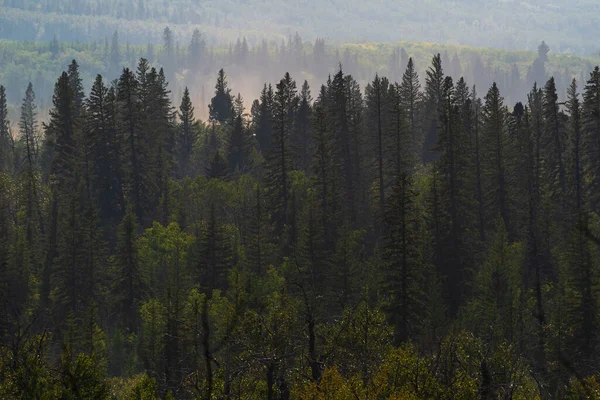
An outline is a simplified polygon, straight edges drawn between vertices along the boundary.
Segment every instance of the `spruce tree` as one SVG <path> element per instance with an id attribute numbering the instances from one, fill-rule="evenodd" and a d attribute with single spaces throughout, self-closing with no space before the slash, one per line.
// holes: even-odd
<path id="1" fill-rule="evenodd" d="M 198 138 L 198 133 L 195 125 L 196 121 L 194 115 L 194 108 L 191 101 L 188 88 L 186 86 L 179 109 L 179 123 L 176 140 L 179 169 L 179 177 L 187 177 L 191 171 L 191 167 L 190 163 L 192 154 Z"/>
<path id="2" fill-rule="evenodd" d="M 141 97 L 142 97 L 140 83 L 131 70 L 125 68 L 117 84 L 117 101 L 118 107 L 117 126 L 124 177 L 125 196 L 132 205 L 138 221 L 143 225 L 147 225 L 146 216 L 149 212 L 147 201 L 151 200 L 146 192 L 150 187 L 149 178 L 151 165 L 149 143 L 143 136 Z"/>
<path id="3" fill-rule="evenodd" d="M 291 138 L 291 144 L 293 155 L 293 163 L 294 169 L 306 172 L 309 172 L 314 145 L 312 139 L 311 124 L 312 112 L 312 98 L 308 82 L 305 80 L 299 94 L 299 101 L 294 128 Z"/>
<path id="4" fill-rule="evenodd" d="M 466 291 L 466 274 L 473 266 L 473 254 L 475 250 L 474 239 L 471 234 L 476 226 L 472 203 L 472 172 L 469 167 L 470 157 L 470 143 L 463 116 L 464 106 L 464 84 L 457 88 L 453 84 L 452 78 L 446 76 L 443 86 L 443 95 L 441 107 L 440 124 L 437 149 L 439 157 L 436 163 L 437 179 L 438 221 L 435 222 L 438 236 L 434 238 L 438 246 L 437 265 L 440 273 L 447 277 L 448 284 L 447 291 L 449 297 L 450 309 L 452 313 L 456 312 Z"/>
<path id="5" fill-rule="evenodd" d="M 248 137 L 246 130 L 244 118 L 244 111 L 243 102 L 239 94 L 235 101 L 236 107 L 233 124 L 230 130 L 230 135 L 227 142 L 228 167 L 230 172 L 238 171 L 244 173 L 248 169 L 250 156 L 249 154 Z"/>
<path id="6" fill-rule="evenodd" d="M 418 122 L 419 118 L 418 112 L 421 99 L 419 77 L 414 65 L 413 59 L 410 58 L 407 66 L 402 78 L 402 82 L 399 90 L 403 108 L 406 114 L 408 122 L 411 141 L 411 154 L 419 154 L 421 138 L 419 136 Z"/>
<path id="7" fill-rule="evenodd" d="M 217 81 L 215 87 L 215 96 L 211 99 L 211 103 L 209 106 L 209 117 L 210 121 L 217 122 L 221 124 L 231 123 L 233 117 L 233 98 L 228 87 L 228 85 L 225 73 L 223 69 L 221 69 L 218 74 Z"/>
<path id="8" fill-rule="evenodd" d="M 483 126 L 483 132 L 482 143 L 484 150 L 485 165 L 484 170 L 488 180 L 488 186 L 484 189 L 489 206 L 486 217 L 488 221 L 499 215 L 508 232 L 511 232 L 511 223 L 509 207 L 509 188 L 510 184 L 507 165 L 507 158 L 509 154 L 509 143 L 506 131 L 506 110 L 497 85 L 494 83 L 485 97 L 485 103 L 482 110 Z"/>
<path id="9" fill-rule="evenodd" d="M 600 185 L 600 68 L 596 67 L 591 73 L 584 90 L 583 96 L 582 123 L 583 136 L 587 149 L 585 156 L 586 163 L 588 171 L 588 180 L 590 181 L 589 192 L 589 199 L 592 212 L 598 212 L 600 209 L 600 197 L 596 194 Z"/>
<path id="10" fill-rule="evenodd" d="M 568 132 L 570 153 L 568 159 L 570 163 L 568 170 L 570 171 L 568 181 L 570 204 L 574 207 L 575 215 L 580 215 L 583 210 L 584 204 L 585 189 L 584 184 L 584 159 L 585 151 L 584 142 L 582 136 L 582 128 L 581 107 L 576 79 L 573 79 L 567 91 L 567 98 L 566 107 L 569 114 L 569 127 Z"/>
<path id="11" fill-rule="evenodd" d="M 554 79 L 552 76 L 545 85 L 543 92 L 543 115 L 545 123 L 545 133 L 543 141 L 543 155 L 545 167 L 545 179 L 551 187 L 553 198 L 560 203 L 566 190 L 566 170 L 564 157 L 566 156 L 566 134 L 563 121 L 563 115 L 560 111 L 558 101 L 558 96 Z"/>
<path id="12" fill-rule="evenodd" d="M 81 114 L 85 96 L 81 76 L 80 78 L 79 67 L 75 59 L 71 63 L 68 67 L 68 74 L 70 90 L 72 91 L 74 100 L 74 113 L 77 117 Z"/>
<path id="13" fill-rule="evenodd" d="M 44 223 L 42 216 L 43 211 L 40 206 L 40 190 L 38 158 L 39 139 L 38 137 L 37 114 L 35 100 L 35 96 L 32 85 L 29 83 L 21 108 L 21 117 L 19 122 L 20 138 L 20 146 L 21 154 L 19 155 L 20 165 L 19 175 L 21 184 L 23 185 L 21 198 L 22 208 L 25 212 L 26 237 L 29 244 L 34 244 L 37 240 L 36 232 L 43 233 Z"/>
<path id="14" fill-rule="evenodd" d="M 296 84 L 287 72 L 284 77 L 277 85 L 277 90 L 274 96 L 273 113 L 273 129 L 272 148 L 267 156 L 267 189 L 270 206 L 276 229 L 275 233 L 285 244 L 286 240 L 283 236 L 286 228 L 291 222 L 290 215 L 290 198 L 291 182 L 289 174 L 292 166 L 290 146 L 290 136 L 292 131 L 295 114 L 297 110 Z"/>
<path id="15" fill-rule="evenodd" d="M 124 201 L 122 189 L 122 175 L 117 134 L 115 127 L 115 106 L 114 89 L 110 89 L 105 86 L 102 76 L 98 75 L 95 80 L 86 103 L 85 135 L 89 143 L 92 159 L 92 183 L 94 199 L 98 206 L 98 216 L 105 229 L 105 237 L 114 243 L 114 238 L 108 233 L 116 228 L 124 211 Z"/>
<path id="16" fill-rule="evenodd" d="M 115 31 L 112 37 L 110 49 L 110 54 L 108 62 L 109 62 L 109 69 L 112 76 L 117 76 L 121 67 L 121 53 L 119 39 L 118 31 Z"/>
<path id="17" fill-rule="evenodd" d="M 423 160 L 426 163 L 433 161 L 438 158 L 434 150 L 439 132 L 439 121 L 442 104 L 444 76 L 440 54 L 436 54 L 432 60 L 432 64 L 426 73 L 425 102 L 426 116 L 424 129 Z"/>
<path id="18" fill-rule="evenodd" d="M 413 179 L 406 171 L 395 180 L 386 210 L 387 231 L 384 240 L 384 269 L 383 273 L 385 293 L 387 297 L 387 307 L 389 307 L 396 330 L 397 336 L 400 341 L 406 341 L 418 332 L 418 319 L 419 311 L 423 305 L 423 259 L 420 251 L 418 225 L 418 217 L 415 205 L 415 199 L 417 195 L 414 188 Z"/>
<path id="19" fill-rule="evenodd" d="M 195 29 L 192 35 L 192 38 L 188 50 L 188 67 L 195 71 L 199 71 L 202 62 L 205 55 L 205 42 L 201 32 L 197 29 Z"/>
<path id="20" fill-rule="evenodd" d="M 318 194 L 318 203 L 321 228 L 325 244 L 325 248 L 329 249 L 333 248 L 336 238 L 335 234 L 337 223 L 340 219 L 341 204 L 338 204 L 340 197 L 340 188 L 337 179 L 339 166 L 336 164 L 334 144 L 334 138 L 330 128 L 327 113 L 327 89 L 323 86 L 320 94 L 314 106 L 313 130 L 313 136 L 315 143 L 315 149 L 313 154 L 312 169 L 313 188 Z"/>
<path id="21" fill-rule="evenodd" d="M 13 150 L 14 145 L 10 130 L 10 123 L 8 117 L 8 108 L 6 94 L 6 90 L 4 86 L 0 85 L 0 172 L 8 173 L 12 170 Z"/>
<path id="22" fill-rule="evenodd" d="M 255 107 L 253 104 L 252 115 L 252 120 L 254 132 L 258 143 L 259 148 L 264 156 L 269 153 L 272 147 L 273 127 L 273 118 L 274 94 L 271 85 L 267 86 L 266 83 L 261 92 L 259 103 Z"/>
<path id="23" fill-rule="evenodd" d="M 388 98 L 389 82 L 386 78 L 380 78 L 377 74 L 372 83 L 366 87 L 367 125 L 372 137 L 371 141 L 374 157 L 374 165 L 377 189 L 376 202 L 378 205 L 378 215 L 381 224 L 385 221 L 383 217 L 385 202 L 385 187 L 386 189 L 385 174 L 386 168 L 384 164 L 385 160 L 385 151 L 387 147 L 387 141 L 389 125 L 388 121 L 391 110 L 390 98 Z"/>
<path id="24" fill-rule="evenodd" d="M 58 254 L 59 226 L 64 215 L 61 209 L 65 202 L 70 206 L 70 210 L 65 210 L 67 214 L 75 209 L 74 203 L 75 199 L 74 194 L 77 189 L 77 169 L 75 163 L 76 144 L 75 139 L 76 119 L 73 113 L 73 93 L 70 87 L 67 73 L 63 72 L 56 84 L 53 99 L 53 108 L 50 112 L 50 122 L 44 126 L 45 132 L 44 154 L 49 165 L 49 177 L 51 192 L 49 229 L 48 233 L 46 257 L 42 285 L 42 295 L 45 300 L 50 294 L 51 277 L 54 273 L 53 268 L 54 259 Z M 76 294 L 68 299 L 71 310 L 76 310 Z M 70 213 L 73 222 L 77 221 L 77 216 Z M 70 243 L 70 249 L 76 249 L 76 243 Z M 71 268 L 75 269 L 74 260 L 72 258 Z M 77 238 L 77 234 L 72 231 L 72 238 Z M 71 277 L 70 282 L 75 282 L 76 277 Z M 75 290 L 75 286 L 71 285 L 70 289 Z"/>

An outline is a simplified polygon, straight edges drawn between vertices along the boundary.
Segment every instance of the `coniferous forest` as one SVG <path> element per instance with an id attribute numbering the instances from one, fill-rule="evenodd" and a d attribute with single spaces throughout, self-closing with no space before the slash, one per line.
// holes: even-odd
<path id="1" fill-rule="evenodd" d="M 187 88 L 174 101 L 165 71 L 143 57 L 134 69 L 124 68 L 116 81 L 99 76 L 85 88 L 75 59 L 56 80 L 48 118 L 40 117 L 33 84 L 24 89 L 18 121 L 9 121 L 6 90 L 0 85 L 0 397 L 4 399 L 464 399 L 599 399 L 600 337 L 600 70 L 597 66 L 583 81 L 573 80 L 561 102 L 554 77 L 534 84 L 519 102 L 508 104 L 497 84 L 477 88 L 464 79 L 451 79 L 439 53 L 421 78 L 410 57 L 396 82 L 376 74 L 365 87 L 341 66 L 317 87 L 286 73 L 246 100 L 236 93 L 223 69 L 216 74 L 208 112 L 196 109 Z"/>

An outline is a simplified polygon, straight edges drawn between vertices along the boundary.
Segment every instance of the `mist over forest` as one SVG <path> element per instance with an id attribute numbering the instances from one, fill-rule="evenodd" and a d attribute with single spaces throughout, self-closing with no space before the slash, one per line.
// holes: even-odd
<path id="1" fill-rule="evenodd" d="M 410 1 L 127 0 L 0 0 L 0 399 L 201 400 L 600 399 L 600 53 L 595 34 L 600 5 L 593 1 L 432 0 Z"/>
<path id="2" fill-rule="evenodd" d="M 412 41 L 523 50 L 534 50 L 542 40 L 552 43 L 556 52 L 584 55 L 596 54 L 600 49 L 595 36 L 600 7 L 594 0 L 531 0 L 527 1 L 501 0 L 414 1 L 404 0 L 397 1 L 381 0 L 371 2 L 332 0 L 325 1 L 311 0 L 300 2 L 291 1 L 179 0 L 164 1 L 160 0 L 51 0 L 0 0 L 0 37 L 7 39 L 49 41 L 56 35 L 61 42 L 102 40 L 117 30 L 133 44 L 161 43 L 161 28 L 169 24 L 178 38 L 189 37 L 196 28 L 208 34 L 212 44 L 232 42 L 245 35 L 254 45 L 264 38 L 279 40 L 297 32 L 311 42 L 321 37 L 338 42 L 385 42 Z"/>

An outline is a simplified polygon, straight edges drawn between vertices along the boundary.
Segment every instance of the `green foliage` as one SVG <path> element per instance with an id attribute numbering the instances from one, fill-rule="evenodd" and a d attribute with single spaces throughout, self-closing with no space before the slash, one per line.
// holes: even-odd
<path id="1" fill-rule="evenodd" d="M 591 74 L 580 106 L 575 83 L 569 88 L 567 107 L 559 107 L 559 92 L 552 78 L 543 89 L 533 88 L 526 108 L 521 102 L 509 111 L 498 84 L 493 84 L 482 102 L 462 78 L 456 82 L 445 72 L 445 55 L 434 56 L 423 93 L 410 67 L 401 85 L 377 75 L 363 95 L 357 79 L 340 70 L 322 86 L 314 103 L 307 82 L 297 94 L 295 81 L 288 72 L 272 92 L 267 85 L 251 110 L 253 121 L 245 113 L 240 96 L 233 102 L 221 72 L 208 128 L 194 117 L 193 91 L 185 91 L 178 115 L 173 112 L 166 79 L 170 74 L 141 59 L 135 73 L 128 69 L 108 88 L 98 76 L 87 100 L 75 61 L 57 82 L 43 141 L 39 140 L 32 86 L 28 87 L 23 104 L 19 140 L 15 141 L 13 165 L 0 173 L 0 398 L 143 398 L 346 399 L 455 398 L 464 399 L 593 397 L 599 350 L 599 213 L 598 69 Z M 298 36 L 290 41 L 291 56 L 301 65 L 302 42 Z M 166 50 L 175 57 L 172 32 L 165 29 Z M 249 45 L 241 43 L 232 55 L 249 57 Z M 121 59 L 116 34 L 112 48 L 114 60 Z M 550 61 L 542 45 L 536 63 Z M 454 60 L 446 70 L 461 70 Z"/>

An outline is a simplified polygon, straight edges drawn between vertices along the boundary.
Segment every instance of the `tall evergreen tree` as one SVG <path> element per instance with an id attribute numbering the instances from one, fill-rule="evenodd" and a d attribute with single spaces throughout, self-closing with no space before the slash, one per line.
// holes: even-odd
<path id="1" fill-rule="evenodd" d="M 386 232 L 384 260 L 385 260 L 384 281 L 385 292 L 387 295 L 393 321 L 400 341 L 405 341 L 416 334 L 418 330 L 418 315 L 423 306 L 423 278 L 423 257 L 420 253 L 418 219 L 415 204 L 416 193 L 414 189 L 413 178 L 408 173 L 404 172 L 395 180 L 386 210 L 386 217 L 388 228 Z"/>
<path id="2" fill-rule="evenodd" d="M 387 142 L 389 126 L 388 120 L 390 115 L 392 106 L 389 97 L 389 81 L 376 75 L 372 83 L 366 87 L 367 123 L 372 138 L 371 142 L 373 147 L 375 173 L 377 184 L 377 192 L 376 201 L 378 205 L 378 214 L 381 224 L 384 220 L 385 192 L 386 187 L 385 176 L 386 167 L 384 163 L 387 146 Z"/>
<path id="3" fill-rule="evenodd" d="M 198 134 L 194 112 L 194 108 L 192 104 L 188 88 L 186 86 L 179 109 L 179 123 L 176 140 L 178 160 L 179 164 L 179 177 L 187 177 L 191 171 L 191 157 L 198 138 Z"/>
<path id="4" fill-rule="evenodd" d="M 421 99 L 419 77 L 414 65 L 413 59 L 410 58 L 407 66 L 402 78 L 402 82 L 400 88 L 400 96 L 402 103 L 403 109 L 406 114 L 408 122 L 412 145 L 411 146 L 411 153 L 414 152 L 418 154 L 420 147 L 420 141 L 418 124 L 419 118 L 418 112 Z"/>
<path id="5" fill-rule="evenodd" d="M 258 144 L 259 148 L 265 156 L 272 148 L 273 126 L 273 118 L 274 94 L 271 85 L 267 86 L 266 83 L 261 91 L 260 100 L 258 103 L 253 104 L 252 113 L 252 120 L 254 131 Z"/>
<path id="6" fill-rule="evenodd" d="M 558 97 L 554 77 L 549 79 L 544 88 L 543 94 L 543 115 L 545 123 L 545 133 L 543 141 L 543 153 L 545 169 L 544 173 L 548 175 L 545 180 L 551 187 L 553 192 L 553 198 L 562 203 L 562 196 L 566 191 L 566 170 L 564 157 L 566 156 L 566 134 L 563 121 L 563 116 L 560 112 L 558 101 Z"/>
<path id="7" fill-rule="evenodd" d="M 111 42 L 110 51 L 109 65 L 110 71 L 112 76 L 117 76 L 121 67 L 121 52 L 119 40 L 119 36 L 117 30 L 113 34 Z"/>
<path id="8" fill-rule="evenodd" d="M 426 77 L 425 97 L 426 105 L 426 116 L 424 129 L 423 160 L 426 163 L 433 161 L 438 158 L 434 150 L 437 141 L 439 130 L 440 109 L 442 106 L 443 88 L 444 76 L 440 54 L 433 56 L 431 67 L 427 70 Z"/>
<path id="9" fill-rule="evenodd" d="M 499 215 L 508 232 L 511 232 L 511 223 L 509 207 L 509 172 L 506 164 L 509 151 L 509 143 L 506 128 L 506 110 L 497 85 L 493 84 L 485 97 L 485 103 L 482 110 L 483 126 L 482 144 L 484 148 L 484 158 L 486 162 L 484 170 L 488 180 L 488 184 L 485 190 L 489 207 L 487 213 L 487 219 L 494 218 Z"/>
<path id="10" fill-rule="evenodd" d="M 294 169 L 306 172 L 310 172 L 310 167 L 314 146 L 311 129 L 312 127 L 312 98 L 308 82 L 305 80 L 299 93 L 298 110 L 295 117 L 294 128 L 291 139 L 291 144 L 293 155 L 293 163 Z"/>
<path id="11" fill-rule="evenodd" d="M 211 99 L 211 103 L 209 107 L 209 117 L 211 121 L 223 124 L 230 123 L 233 119 L 233 98 L 228 87 L 228 85 L 225 73 L 223 69 L 221 69 L 218 74 L 217 81 L 215 87 L 215 96 Z"/>
<path id="12" fill-rule="evenodd" d="M 274 95 L 273 112 L 273 129 L 272 148 L 267 156 L 267 188 L 270 205 L 276 228 L 276 234 L 285 244 L 285 228 L 291 223 L 290 202 L 291 179 L 289 175 L 291 170 L 292 164 L 290 148 L 290 137 L 293 127 L 294 119 L 297 108 L 296 84 L 287 72 L 284 77 L 277 85 L 277 90 Z"/>
<path id="13" fill-rule="evenodd" d="M 50 112 L 50 122 L 44 126 L 46 134 L 45 138 L 44 149 L 50 168 L 49 182 L 51 187 L 50 218 L 46 257 L 42 287 L 43 298 L 47 299 L 50 294 L 51 279 L 54 260 L 57 255 L 58 237 L 59 226 L 62 216 L 59 209 L 64 200 L 70 197 L 71 203 L 74 202 L 73 192 L 75 191 L 77 169 L 74 161 L 76 146 L 75 139 L 76 121 L 73 104 L 73 93 L 70 87 L 67 73 L 63 72 L 56 84 L 53 99 L 53 108 Z M 71 297 L 71 309 L 76 309 L 76 298 Z M 68 194 L 64 192 L 64 188 L 69 188 Z M 77 218 L 73 214 L 71 218 Z"/>
<path id="14" fill-rule="evenodd" d="M 114 241 L 108 233 L 116 228 L 124 211 L 124 201 L 122 189 L 122 175 L 117 134 L 115 127 L 115 102 L 114 89 L 107 88 L 104 84 L 102 76 L 98 75 L 95 80 L 86 103 L 86 110 L 85 133 L 90 146 L 90 150 L 93 156 L 92 171 L 92 180 L 93 194 L 97 202 L 100 221 L 105 227 L 106 233 L 105 237 Z"/>
<path id="15" fill-rule="evenodd" d="M 199 71 L 204 56 L 206 51 L 205 47 L 206 45 L 203 37 L 201 33 L 198 29 L 195 29 L 192 35 L 192 38 L 188 50 L 188 66 L 195 71 Z"/>
<path id="16" fill-rule="evenodd" d="M 124 176 L 124 183 L 126 199 L 131 203 L 139 223 L 143 226 L 147 224 L 146 217 L 150 210 L 147 202 L 149 198 L 145 192 L 151 188 L 148 180 L 150 164 L 150 152 L 148 141 L 143 137 L 142 126 L 142 112 L 141 103 L 140 82 L 130 69 L 124 69 L 117 85 L 117 99 L 118 108 L 117 125 Z"/>
<path id="17" fill-rule="evenodd" d="M 439 136 L 437 149 L 440 154 L 435 167 L 438 175 L 437 190 L 438 209 L 437 234 L 435 238 L 438 247 L 437 262 L 440 273 L 447 277 L 450 312 L 456 312 L 466 291 L 467 283 L 466 274 L 473 266 L 473 254 L 476 250 L 471 234 L 476 226 L 474 215 L 472 211 L 472 172 L 469 167 L 470 157 L 470 144 L 463 116 L 464 84 L 455 87 L 451 78 L 446 76 L 443 86 L 443 95 L 441 107 Z"/>
<path id="18" fill-rule="evenodd" d="M 597 212 L 600 210 L 600 197 L 595 195 L 600 187 L 600 68 L 596 67 L 591 73 L 584 90 L 583 97 L 582 122 L 583 135 L 587 150 L 585 157 L 588 170 L 588 177 L 590 184 L 589 190 L 590 195 L 589 199 L 592 211 Z"/>
<path id="19" fill-rule="evenodd" d="M 573 79 L 567 93 L 567 98 L 566 107 L 569 114 L 569 127 L 568 131 L 570 152 L 568 159 L 571 162 L 568 169 L 569 173 L 568 183 L 570 200 L 569 204 L 573 205 L 575 210 L 575 215 L 580 215 L 583 210 L 585 194 L 584 179 L 584 161 L 585 149 L 582 134 L 582 128 L 581 107 L 576 79 Z"/>
<path id="20" fill-rule="evenodd" d="M 235 102 L 235 111 L 234 120 L 231 129 L 230 135 L 227 142 L 228 149 L 227 149 L 229 169 L 232 172 L 238 171 L 244 173 L 248 169 L 249 159 L 249 142 L 244 119 L 244 111 L 243 102 L 239 94 Z"/>
<path id="21" fill-rule="evenodd" d="M 72 91 L 74 100 L 74 113 L 77 117 L 81 114 L 85 96 L 84 91 L 82 80 L 79 73 L 79 66 L 75 59 L 71 63 L 68 67 L 68 74 L 70 90 Z"/>
<path id="22" fill-rule="evenodd" d="M 11 162 L 13 158 L 13 149 L 14 145 L 10 130 L 10 125 L 8 117 L 8 108 L 5 87 L 0 85 L 0 172 L 8 172 L 12 169 Z"/>

